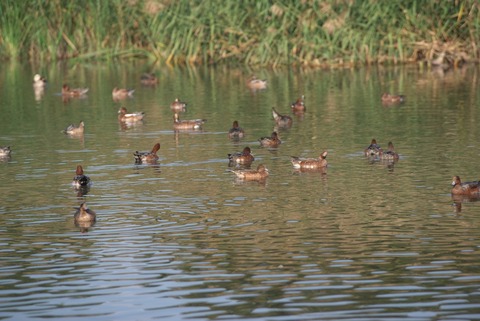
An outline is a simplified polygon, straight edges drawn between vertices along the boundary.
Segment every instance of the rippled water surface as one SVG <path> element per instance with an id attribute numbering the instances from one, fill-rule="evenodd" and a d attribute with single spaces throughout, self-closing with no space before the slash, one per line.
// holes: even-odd
<path id="1" fill-rule="evenodd" d="M 479 178 L 480 131 L 478 68 L 472 67 L 444 73 L 413 68 L 391 68 L 348 70 L 254 70 L 257 76 L 268 80 L 268 89 L 252 93 L 244 84 L 253 71 L 227 68 L 205 69 L 153 69 L 160 81 L 156 87 L 141 86 L 139 78 L 150 66 L 128 63 L 35 67 L 13 64 L 0 69 L 0 145 L 11 145 L 12 157 L 0 161 L 0 320 L 69 319 L 120 320 L 480 320 L 480 204 L 473 199 L 451 200 L 450 185 L 453 174 L 472 181 Z M 271 173 L 265 182 L 244 182 L 235 180 L 226 156 L 250 146 L 255 157 L 252 168 L 263 162 Z M 169 104 L 177 97 L 189 103 L 182 119 L 207 118 L 203 131 L 174 133 Z M 373 137 L 384 147 L 392 140 L 400 157 L 398 163 L 368 162 L 362 152 Z M 289 156 L 315 157 L 327 149 L 329 165 L 327 173 L 293 171 Z M 156 142 L 161 142 L 158 166 L 134 165 L 133 151 L 151 149 Z M 85 200 L 98 217 L 96 224 L 89 227 L 74 226 L 74 210 Z M 77 164 L 81 164 L 94 183 L 86 195 L 79 194 L 70 186 Z M 129 127 L 116 121 L 119 106 L 146 112 L 145 121 Z M 65 100 L 58 94 L 63 83 L 90 88 L 87 97 Z M 275 128 L 271 113 L 271 107 L 294 118 L 291 129 Z M 258 138 L 269 135 L 277 129 L 283 142 L 277 150 L 259 147 Z M 35 72 L 42 72 L 50 81 L 43 95 L 35 96 L 31 83 Z M 82 119 L 86 126 L 84 137 L 67 137 L 60 130 Z M 135 88 L 134 98 L 113 102 L 111 92 L 114 86 Z M 379 97 L 385 91 L 407 95 L 404 104 L 383 105 Z M 226 136 L 234 119 L 246 130 L 246 137 L 236 142 Z M 289 105 L 304 93 L 307 111 L 304 115 L 292 115 Z"/>

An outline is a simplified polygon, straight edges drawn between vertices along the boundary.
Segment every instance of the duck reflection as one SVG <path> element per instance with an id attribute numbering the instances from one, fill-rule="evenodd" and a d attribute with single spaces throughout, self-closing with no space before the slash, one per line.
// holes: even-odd
<path id="1" fill-rule="evenodd" d="M 311 168 L 305 168 L 301 167 L 303 168 L 294 168 L 293 171 L 294 174 L 309 173 L 317 173 L 323 175 L 321 176 L 326 176 L 327 172 L 327 167 Z"/>
<path id="2" fill-rule="evenodd" d="M 35 100 L 38 101 L 39 101 L 43 98 L 45 90 L 47 84 L 47 80 L 45 78 L 38 74 L 35 74 L 33 80 L 33 88 L 35 96 Z"/>
<path id="3" fill-rule="evenodd" d="M 82 198 L 90 192 L 90 185 L 86 186 L 74 186 L 74 190 L 75 190 L 77 194 L 76 194 L 78 198 Z"/>
<path id="4" fill-rule="evenodd" d="M 34 87 L 34 92 L 35 100 L 38 101 L 42 100 L 43 96 L 44 96 L 45 90 L 44 88 L 40 88 Z"/>
<path id="5" fill-rule="evenodd" d="M 453 205 L 455 213 L 461 213 L 462 209 L 462 204 L 467 203 L 477 202 L 480 201 L 480 196 L 478 195 L 473 195 L 475 196 L 469 195 L 456 195 L 452 194 L 451 197 L 452 197 Z"/>
<path id="6" fill-rule="evenodd" d="M 150 164 L 143 163 L 145 164 L 135 164 L 134 168 L 135 172 L 135 174 L 140 174 L 140 170 L 144 170 L 149 169 L 147 168 L 153 169 L 154 173 L 158 173 L 157 174 L 161 173 L 161 168 L 160 164 L 156 163 Z"/>

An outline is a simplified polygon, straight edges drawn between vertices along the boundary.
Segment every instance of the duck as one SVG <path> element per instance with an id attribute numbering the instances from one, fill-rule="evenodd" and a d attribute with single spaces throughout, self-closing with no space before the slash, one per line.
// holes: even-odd
<path id="1" fill-rule="evenodd" d="M 33 80 L 33 85 L 34 89 L 40 90 L 45 88 L 47 84 L 47 80 L 39 74 L 35 74 Z"/>
<path id="2" fill-rule="evenodd" d="M 77 165 L 76 172 L 76 174 L 73 179 L 72 184 L 74 187 L 78 188 L 83 187 L 87 187 L 91 185 L 91 181 L 89 177 L 85 175 L 84 174 L 83 168 L 81 165 Z"/>
<path id="3" fill-rule="evenodd" d="M 11 149 L 10 146 L 1 146 L 0 149 L 0 158 L 3 158 L 10 157 L 11 153 Z"/>
<path id="4" fill-rule="evenodd" d="M 290 116 L 286 115 L 283 115 L 279 114 L 272 106 L 272 114 L 275 121 L 278 126 L 283 127 L 290 127 L 292 124 L 292 119 Z"/>
<path id="5" fill-rule="evenodd" d="M 383 152 L 382 148 L 378 145 L 376 140 L 374 137 L 371 141 L 371 143 L 364 151 L 365 156 L 370 157 L 380 157 Z"/>
<path id="6" fill-rule="evenodd" d="M 393 143 L 391 141 L 388 143 L 388 147 L 387 151 L 383 151 L 380 155 L 380 158 L 383 160 L 396 161 L 400 158 L 399 157 L 398 153 L 395 152 Z"/>
<path id="7" fill-rule="evenodd" d="M 451 191 L 452 196 L 453 195 L 457 195 L 476 196 L 480 196 L 480 181 L 475 181 L 462 183 L 460 177 L 458 176 L 454 176 L 452 181 L 452 185 L 453 187 Z"/>
<path id="8" fill-rule="evenodd" d="M 265 166 L 264 164 L 259 164 L 256 170 L 250 169 L 243 169 L 233 170 L 233 172 L 236 176 L 238 179 L 247 180 L 251 180 L 255 181 L 262 180 L 266 179 L 269 175 L 269 171 L 268 170 Z"/>
<path id="9" fill-rule="evenodd" d="M 92 223 L 96 221 L 96 213 L 92 210 L 88 208 L 86 202 L 84 202 L 79 207 L 74 215 L 74 220 L 76 224 L 79 223 Z"/>
<path id="10" fill-rule="evenodd" d="M 267 80 L 261 80 L 259 79 L 254 75 L 248 79 L 246 83 L 249 88 L 253 90 L 266 89 L 267 87 Z"/>
<path id="11" fill-rule="evenodd" d="M 317 169 L 326 168 L 328 164 L 326 158 L 328 153 L 329 152 L 325 151 L 317 158 L 310 158 L 302 159 L 298 157 L 294 156 L 291 157 L 291 162 L 294 168 L 297 169 Z"/>
<path id="12" fill-rule="evenodd" d="M 128 98 L 126 97 L 133 97 L 133 92 L 134 94 L 135 89 L 130 89 L 120 88 L 114 87 L 112 91 L 112 98 L 115 100 Z"/>
<path id="13" fill-rule="evenodd" d="M 382 97 L 381 98 L 382 102 L 387 104 L 392 103 L 401 103 L 405 101 L 405 96 L 403 95 L 396 95 L 387 93 L 383 93 Z"/>
<path id="14" fill-rule="evenodd" d="M 185 111 L 187 104 L 186 102 L 183 102 L 178 99 L 180 98 L 176 98 L 170 105 L 170 108 L 174 111 Z"/>
<path id="15" fill-rule="evenodd" d="M 154 73 L 145 73 L 141 76 L 140 80 L 143 85 L 152 86 L 157 84 L 158 82 L 158 80 Z"/>
<path id="16" fill-rule="evenodd" d="M 304 95 L 301 96 L 301 97 L 296 100 L 296 101 L 291 104 L 291 108 L 294 113 L 297 112 L 304 112 L 306 111 L 306 107 L 304 101 Z"/>
<path id="17" fill-rule="evenodd" d="M 121 107 L 118 111 L 118 120 L 122 122 L 134 122 L 143 120 L 145 113 L 143 112 L 138 112 L 128 113 L 126 107 Z"/>
<path id="18" fill-rule="evenodd" d="M 159 158 L 157 154 L 160 148 L 160 143 L 156 143 L 150 152 L 141 152 L 137 151 L 133 154 L 135 158 L 135 163 L 138 164 L 155 164 Z"/>
<path id="19" fill-rule="evenodd" d="M 227 154 L 230 163 L 232 164 L 247 165 L 251 164 L 254 160 L 254 156 L 251 154 L 251 150 L 248 146 L 244 148 L 242 152 L 238 152 L 231 154 Z"/>
<path id="20" fill-rule="evenodd" d="M 234 121 L 233 122 L 232 127 L 229 131 L 228 133 L 228 137 L 232 139 L 237 138 L 243 138 L 245 134 L 243 129 L 240 126 L 239 128 L 239 124 L 237 120 L 236 120 Z"/>
<path id="21" fill-rule="evenodd" d="M 62 87 L 62 95 L 64 96 L 73 97 L 77 97 L 84 96 L 89 90 L 89 88 L 77 88 L 73 89 L 71 88 L 66 84 L 65 83 Z"/>
<path id="22" fill-rule="evenodd" d="M 177 130 L 194 130 L 201 129 L 203 124 L 207 121 L 204 119 L 184 120 L 180 120 L 179 117 L 178 113 L 174 113 L 174 129 Z"/>
<path id="23" fill-rule="evenodd" d="M 278 135 L 276 131 L 272 132 L 272 133 L 270 137 L 261 137 L 259 140 L 261 146 L 266 147 L 273 147 L 273 148 L 277 147 L 281 144 L 281 140 L 278 137 Z"/>
<path id="24" fill-rule="evenodd" d="M 83 121 L 80 121 L 79 125 L 77 126 L 73 124 L 71 124 L 62 131 L 64 134 L 69 135 L 83 135 L 85 125 Z"/>

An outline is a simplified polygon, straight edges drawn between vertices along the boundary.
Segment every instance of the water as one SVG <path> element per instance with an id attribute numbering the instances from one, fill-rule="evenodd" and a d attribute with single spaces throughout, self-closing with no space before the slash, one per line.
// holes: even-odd
<path id="1" fill-rule="evenodd" d="M 378 68 L 354 70 L 256 70 L 257 77 L 268 79 L 269 89 L 252 93 L 244 85 L 252 71 L 221 67 L 211 69 L 157 68 L 160 84 L 155 87 L 140 86 L 140 75 L 151 68 L 138 62 L 114 64 L 66 65 L 43 67 L 7 63 L 0 72 L 0 145 L 12 145 L 12 158 L 0 163 L 0 320 L 75 319 L 104 320 L 212 320 L 480 320 L 479 224 L 480 203 L 468 199 L 454 207 L 449 187 L 453 174 L 468 180 L 478 179 L 479 129 L 478 69 L 472 67 L 444 74 L 413 68 Z M 252 167 L 263 162 L 271 172 L 265 183 L 235 181 L 225 155 L 240 150 L 249 145 L 256 159 Z M 289 114 L 289 105 L 305 93 L 307 110 L 303 117 L 293 116 L 293 128 L 278 131 L 283 142 L 278 149 L 262 149 L 256 140 L 274 131 L 270 107 Z M 203 131 L 174 133 L 169 104 L 177 97 L 188 102 L 187 112 L 181 114 L 182 119 L 208 118 Z M 369 163 L 361 153 L 374 136 L 384 148 L 392 140 L 401 158 L 394 166 L 378 162 Z M 290 156 L 315 157 L 328 149 L 328 174 L 294 172 L 289 161 Z M 73 224 L 74 209 L 85 201 L 99 215 L 95 225 L 85 230 Z M 121 127 L 116 118 L 119 106 L 146 112 L 146 122 L 130 128 Z M 159 166 L 135 166 L 132 152 L 151 149 L 156 142 L 161 142 Z M 77 164 L 81 164 L 94 183 L 87 195 L 79 195 L 70 184 Z M 90 87 L 86 98 L 63 101 L 58 92 L 65 81 L 73 87 Z M 50 82 L 43 96 L 36 99 L 30 83 L 34 73 L 41 71 Z M 382 105 L 379 98 L 384 91 L 405 93 L 407 101 L 400 105 Z M 71 138 L 60 133 L 64 127 L 84 120 L 87 129 L 83 138 Z M 114 86 L 136 88 L 134 98 L 115 103 L 110 93 Z M 233 120 L 238 120 L 247 137 L 234 143 L 226 137 Z"/>

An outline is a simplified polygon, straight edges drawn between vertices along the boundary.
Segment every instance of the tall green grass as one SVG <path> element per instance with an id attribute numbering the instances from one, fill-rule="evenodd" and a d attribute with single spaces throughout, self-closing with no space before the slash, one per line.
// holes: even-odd
<path id="1" fill-rule="evenodd" d="M 394 0 L 390 1 L 332 0 L 319 1 L 311 0 L 293 1 L 223 0 L 113 0 L 109 1 L 93 0 L 76 1 L 54 0 L 33 0 L 29 1 L 3 0 L 0 4 L 0 59 L 58 60 L 63 59 L 109 59 L 142 57 L 169 64 L 212 64 L 224 62 L 254 65 L 290 65 L 321 66 L 432 61 L 443 52 L 447 63 L 456 64 L 466 60 L 478 61 L 480 54 L 476 44 L 480 36 L 480 6 L 478 0 Z"/>

